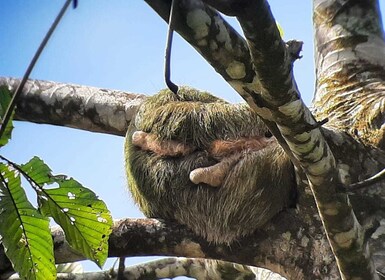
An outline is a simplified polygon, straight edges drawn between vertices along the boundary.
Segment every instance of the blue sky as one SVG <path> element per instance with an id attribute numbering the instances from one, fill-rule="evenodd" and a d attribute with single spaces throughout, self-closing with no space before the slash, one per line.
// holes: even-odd
<path id="1" fill-rule="evenodd" d="M 116 89 L 132 92 L 152 94 L 165 87 L 163 80 L 163 60 L 167 25 L 141 0 L 79 0 L 79 9 L 68 11 L 43 53 L 30 78 Z M 115 218 L 142 216 L 132 202 L 126 188 L 123 160 L 123 138 L 59 127 L 20 122 L 16 122 L 12 142 L 2 150 L 2 154 L 19 163 L 23 163 L 36 155 L 45 160 L 55 173 L 66 174 L 73 177 L 96 192 L 107 204 Z M 0 0 L 0 76 L 22 77 L 33 55 L 64 1 L 43 0 L 37 1 L 13 0 Z M 311 1 L 271 0 L 270 4 L 276 18 L 283 28 L 285 40 L 295 39 L 304 41 L 303 58 L 295 64 L 296 79 L 305 103 L 310 104 L 314 89 L 314 73 L 311 10 Z M 225 82 L 199 55 L 195 50 L 175 35 L 172 57 L 172 78 L 175 83 L 187 85 L 206 90 L 231 102 L 240 102 L 241 98 Z M 95 267 L 87 265 L 87 269 Z"/>

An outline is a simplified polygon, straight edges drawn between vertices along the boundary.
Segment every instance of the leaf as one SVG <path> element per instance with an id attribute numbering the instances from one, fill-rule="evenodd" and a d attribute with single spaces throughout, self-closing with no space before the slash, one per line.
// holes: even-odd
<path id="1" fill-rule="evenodd" d="M 2 121 L 4 117 L 11 100 L 11 93 L 6 86 L 0 86 L 0 113 L 1 121 Z M 6 145 L 11 138 L 13 127 L 12 118 L 13 120 L 14 110 L 10 119 L 10 120 L 7 124 L 6 128 L 3 134 L 0 139 L 0 147 Z"/>
<path id="2" fill-rule="evenodd" d="M 63 229 L 66 235 L 67 240 L 71 246 L 88 258 L 94 261 L 101 267 L 107 258 L 108 252 L 108 237 L 111 232 L 112 218 L 104 202 L 97 198 L 94 192 L 86 188 L 74 179 L 68 179 L 62 176 L 53 176 L 49 167 L 38 157 L 35 157 L 20 167 L 34 182 L 38 184 L 38 200 L 42 214 L 47 216 L 51 216 Z M 52 183 L 56 183 L 59 187 L 52 187 Z"/>
<path id="3" fill-rule="evenodd" d="M 98 199 L 96 195 L 90 190 L 84 187 L 74 179 L 58 180 L 59 188 L 46 189 L 38 195 L 38 198 L 42 213 L 53 218 L 64 230 L 67 240 L 72 247 L 88 258 L 94 261 L 101 267 L 107 259 L 108 253 L 108 237 L 111 232 L 112 218 L 104 202 Z"/>
<path id="4" fill-rule="evenodd" d="M 45 184 L 55 182 L 51 173 L 51 170 L 48 165 L 45 164 L 43 160 L 42 160 L 38 157 L 35 156 L 28 162 L 26 164 L 20 165 L 20 167 L 38 186 L 42 186 Z"/>
<path id="5" fill-rule="evenodd" d="M 64 230 L 68 242 L 73 248 L 81 253 L 86 257 L 94 261 L 101 267 L 106 260 L 108 255 L 108 238 L 111 232 L 112 218 L 104 202 L 99 199 L 92 191 L 84 187 L 74 179 L 68 179 L 64 176 L 53 176 L 49 167 L 39 157 L 34 157 L 28 162 L 19 167 L 27 174 L 34 184 L 36 188 L 41 214 L 52 217 Z M 51 187 L 55 183 L 60 187 Z"/>
<path id="6" fill-rule="evenodd" d="M 54 261 L 52 237 L 49 228 L 49 221 L 36 210 L 27 199 L 26 195 L 21 186 L 21 182 L 19 174 L 4 164 L 0 164 L 0 233 L 6 254 L 11 261 L 15 270 L 20 274 L 21 278 L 32 280 L 37 279 L 56 279 L 56 270 Z"/>
<path id="7" fill-rule="evenodd" d="M 3 86 L 0 86 L 0 115 L 2 118 L 5 114 L 10 102 L 11 102 L 12 97 L 11 92 L 5 85 L 1 85 Z"/>

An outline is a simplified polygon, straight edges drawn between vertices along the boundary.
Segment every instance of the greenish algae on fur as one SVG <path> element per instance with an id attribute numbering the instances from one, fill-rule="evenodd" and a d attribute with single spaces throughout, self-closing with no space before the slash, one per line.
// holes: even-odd
<path id="1" fill-rule="evenodd" d="M 189 88 L 181 88 L 178 93 L 179 100 L 169 89 L 147 99 L 138 111 L 135 123 L 127 132 L 125 149 L 127 176 L 130 190 L 134 199 L 146 216 L 176 221 L 187 226 L 200 236 L 217 243 L 230 243 L 235 239 L 251 233 L 260 228 L 275 215 L 290 204 L 294 187 L 294 173 L 292 165 L 280 146 L 274 142 L 260 151 L 243 151 L 241 159 L 229 172 L 222 186 L 216 188 L 202 183 L 195 185 L 189 180 L 189 173 L 196 168 L 211 166 L 219 162 L 210 156 L 207 150 L 213 140 L 234 140 L 239 138 L 259 135 L 263 136 L 268 130 L 260 119 L 247 105 L 240 104 L 232 105 L 208 93 Z M 157 155 L 150 151 L 145 151 L 132 144 L 131 135 L 138 130 L 157 135 L 159 140 L 173 140 L 194 145 L 197 149 L 192 153 L 182 157 L 167 157 Z"/>

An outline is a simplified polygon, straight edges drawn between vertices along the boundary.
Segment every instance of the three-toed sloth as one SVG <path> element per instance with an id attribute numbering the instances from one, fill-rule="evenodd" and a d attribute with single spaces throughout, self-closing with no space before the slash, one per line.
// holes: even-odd
<path id="1" fill-rule="evenodd" d="M 149 98 L 141 105 L 134 121 L 128 130 L 125 149 L 126 165 L 129 187 L 134 199 L 147 217 L 160 218 L 167 220 L 173 220 L 185 225 L 199 235 L 211 242 L 220 243 L 230 243 L 236 239 L 249 234 L 260 228 L 275 215 L 290 204 L 295 187 L 294 171 L 291 162 L 259 117 L 245 104 L 230 104 L 205 92 L 189 88 L 181 88 L 177 96 L 167 89 Z"/>

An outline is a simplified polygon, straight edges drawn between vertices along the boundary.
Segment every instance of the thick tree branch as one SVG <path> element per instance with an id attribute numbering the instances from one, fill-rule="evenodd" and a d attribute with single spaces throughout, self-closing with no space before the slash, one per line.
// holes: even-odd
<path id="1" fill-rule="evenodd" d="M 233 279 L 266 279 L 274 274 L 269 271 L 243 265 L 220 261 L 195 258 L 165 258 L 123 268 L 122 274 L 119 278 L 117 269 L 111 269 L 103 271 L 91 272 L 82 272 L 58 273 L 57 280 L 111 280 L 128 279 L 132 280 L 147 279 L 157 279 L 172 278 L 180 276 L 184 276 L 191 277 L 195 279 L 229 279 L 230 276 Z M 16 274 L 8 280 L 18 280 L 20 279 Z M 273 279 L 284 279 L 275 274 Z"/>
<path id="2" fill-rule="evenodd" d="M 300 95 L 293 76 L 291 61 L 288 57 L 287 50 L 281 39 L 273 17 L 266 0 L 255 0 L 243 5 L 242 10 L 237 12 L 237 18 L 244 32 L 251 55 L 254 67 L 257 73 L 256 90 L 249 93 L 253 101 L 247 100 L 252 108 L 258 107 L 266 108 L 269 114 L 262 114 L 264 118 L 277 123 L 280 131 L 301 165 L 310 183 L 326 233 L 340 269 L 341 276 L 345 279 L 352 279 L 356 277 L 364 279 L 377 279 L 374 268 L 363 237 L 363 231 L 354 214 L 348 197 L 338 191 L 338 174 L 334 157 L 322 135 L 313 116 L 300 99 Z"/>
<path id="3" fill-rule="evenodd" d="M 265 229 L 230 246 L 210 244 L 194 235 L 183 226 L 167 222 L 162 222 L 152 219 L 129 219 L 117 221 L 114 226 L 109 242 L 109 257 L 116 257 L 127 256 L 125 257 L 152 255 L 177 256 L 196 258 L 208 258 L 267 268 L 291 279 L 312 279 L 314 272 L 313 267 L 318 267 L 321 263 L 325 270 L 317 272 L 319 279 L 336 279 L 336 268 L 326 241 L 321 233 L 316 230 L 308 231 L 309 226 L 303 218 L 295 215 L 295 211 L 291 210 L 280 215 Z M 70 248 L 64 238 L 64 233 L 59 229 L 55 229 L 53 233 L 56 263 L 62 263 L 78 261 L 85 259 Z M 7 261 L 4 252 L 0 250 L 0 263 L 3 264 Z M 1 274 L 7 271 L 3 266 Z M 326 262 L 325 256 L 329 256 Z"/>
<path id="4" fill-rule="evenodd" d="M 26 84 L 20 97 L 17 102 L 16 117 L 17 120 L 27 120 L 31 122 L 58 125 L 81 129 L 94 132 L 99 132 L 124 136 L 130 122 L 135 115 L 136 110 L 145 97 L 144 95 L 128 93 L 120 91 L 75 85 L 64 84 L 53 82 L 34 80 L 29 80 Z M 0 77 L 0 86 L 3 85 L 13 92 L 21 81 L 17 79 Z"/>
<path id="5" fill-rule="evenodd" d="M 346 130 L 357 138 L 368 143 L 373 144 L 385 149 L 385 131 L 383 125 L 385 105 L 385 43 L 378 1 L 368 0 L 356 1 L 348 0 L 340 1 L 320 0 L 314 2 L 314 17 L 316 68 L 317 81 L 314 107 L 317 117 L 321 118 L 328 116 L 330 121 L 329 125 Z"/>

